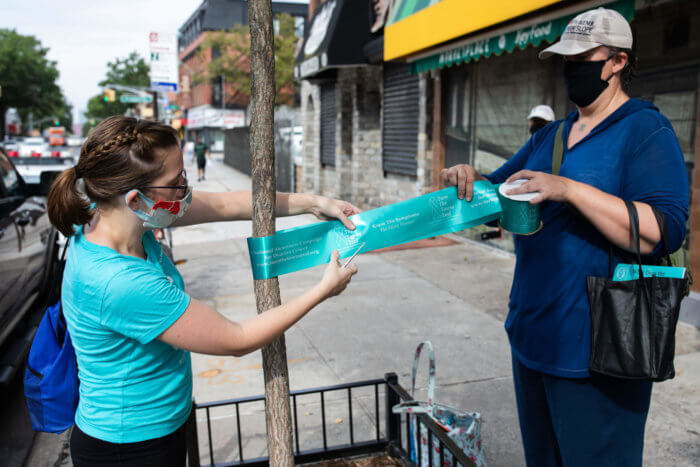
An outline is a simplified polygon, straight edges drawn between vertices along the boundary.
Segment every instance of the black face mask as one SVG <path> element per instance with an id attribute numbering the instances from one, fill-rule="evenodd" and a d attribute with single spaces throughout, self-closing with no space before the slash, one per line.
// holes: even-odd
<path id="1" fill-rule="evenodd" d="M 531 135 L 532 135 L 547 125 L 549 122 L 543 120 L 537 119 L 536 120 L 532 122 L 529 126 L 529 131 Z"/>
<path id="2" fill-rule="evenodd" d="M 612 58 L 612 56 L 605 60 L 595 61 L 566 61 L 564 68 L 564 80 L 568 95 L 571 101 L 580 107 L 586 107 L 593 103 L 608 86 L 612 75 L 605 80 L 601 79 L 602 69 L 606 62 Z"/>

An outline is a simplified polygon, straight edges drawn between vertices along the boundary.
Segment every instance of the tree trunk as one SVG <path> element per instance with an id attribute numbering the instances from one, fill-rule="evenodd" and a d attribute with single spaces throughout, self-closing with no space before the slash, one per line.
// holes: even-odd
<path id="1" fill-rule="evenodd" d="M 275 73 L 272 13 L 270 0 L 248 0 L 251 43 L 250 61 L 251 77 L 251 131 L 250 140 L 253 195 L 253 233 L 255 237 L 275 234 L 275 211 L 276 189 L 274 161 L 274 121 Z M 292 430 L 286 350 L 284 335 L 262 349 L 266 402 L 266 420 L 269 458 L 270 465 L 276 467 L 293 466 Z M 262 280 L 256 280 L 254 285 L 258 314 L 281 304 L 278 278 Z"/>

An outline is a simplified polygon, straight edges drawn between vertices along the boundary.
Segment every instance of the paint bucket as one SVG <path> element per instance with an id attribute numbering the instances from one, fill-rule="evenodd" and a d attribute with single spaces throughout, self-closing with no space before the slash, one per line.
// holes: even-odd
<path id="1" fill-rule="evenodd" d="M 498 196 L 503 212 L 499 220 L 500 227 L 511 233 L 522 235 L 528 235 L 536 233 L 542 227 L 542 223 L 540 219 L 540 204 L 534 205 L 528 202 L 539 194 L 538 192 L 510 195 L 505 195 L 506 192 L 519 186 L 528 181 L 526 178 L 509 183 L 503 183 L 498 188 Z"/>

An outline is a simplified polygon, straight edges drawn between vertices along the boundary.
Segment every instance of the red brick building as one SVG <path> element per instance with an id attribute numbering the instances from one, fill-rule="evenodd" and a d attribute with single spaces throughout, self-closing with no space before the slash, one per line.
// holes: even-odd
<path id="1" fill-rule="evenodd" d="M 233 86 L 221 77 L 215 78 L 208 82 L 195 84 L 193 78 L 205 71 L 206 65 L 214 58 L 212 49 L 202 50 L 201 45 L 212 32 L 228 30 L 239 24 L 248 25 L 248 6 L 245 0 L 204 0 L 179 30 L 179 61 L 180 91 L 174 101 L 183 112 L 185 136 L 191 139 L 200 134 L 215 152 L 223 150 L 224 130 L 233 126 L 244 126 L 247 118 L 248 96 L 237 95 Z M 308 5 L 302 3 L 272 2 L 273 14 L 287 13 L 294 17 L 297 34 L 302 37 L 304 33 L 308 11 Z M 244 59 L 240 66 L 247 69 L 248 61 Z"/>

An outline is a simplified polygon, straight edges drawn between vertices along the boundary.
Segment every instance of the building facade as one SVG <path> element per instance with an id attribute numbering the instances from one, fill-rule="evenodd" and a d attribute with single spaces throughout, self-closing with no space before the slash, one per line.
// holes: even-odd
<path id="1" fill-rule="evenodd" d="M 248 25 L 248 5 L 246 0 L 204 0 L 183 25 L 179 29 L 178 45 L 180 65 L 179 71 L 181 91 L 174 100 L 183 114 L 185 135 L 189 140 L 201 135 L 214 151 L 224 151 L 225 130 L 246 124 L 249 99 L 248 95 L 239 95 L 231 83 L 227 83 L 222 76 L 206 82 L 197 83 L 195 77 L 202 74 L 206 69 L 208 63 L 217 58 L 217 51 L 212 49 L 202 50 L 202 44 L 210 32 L 230 30 L 234 25 Z M 295 20 L 295 29 L 299 37 L 303 37 L 308 13 L 306 4 L 286 2 L 272 2 L 273 14 L 289 13 Z M 248 61 L 245 57 L 239 65 L 245 69 L 248 65 Z"/>
<path id="2" fill-rule="evenodd" d="M 671 121 L 685 157 L 691 189 L 691 214 L 685 246 L 695 277 L 700 277 L 700 186 L 694 185 L 698 147 L 700 67 L 700 4 L 692 0 L 551 1 L 495 2 L 487 9 L 477 8 L 475 2 L 448 0 L 418 2 L 394 1 L 383 29 L 369 34 L 365 41 L 365 64 L 338 67 L 334 72 L 302 78 L 302 111 L 305 127 L 303 189 L 345 198 L 367 209 L 441 188 L 440 169 L 460 163 L 468 163 L 488 174 L 508 160 L 529 139 L 527 116 L 531 108 L 540 104 L 550 105 L 559 119 L 576 109 L 566 96 L 562 78 L 562 60 L 538 60 L 537 53 L 558 38 L 568 22 L 579 13 L 599 6 L 616 9 L 632 23 L 638 66 L 630 95 L 652 101 Z M 507 234 L 490 241 L 506 250 L 513 247 Z M 383 52 L 382 60 L 373 61 L 369 49 L 378 45 Z M 491 228 L 484 227 L 463 233 L 476 238 Z M 700 281 L 696 281 L 694 288 L 700 292 Z M 377 2 L 367 2 L 370 10 Z"/>

